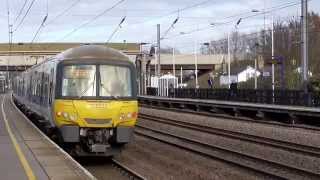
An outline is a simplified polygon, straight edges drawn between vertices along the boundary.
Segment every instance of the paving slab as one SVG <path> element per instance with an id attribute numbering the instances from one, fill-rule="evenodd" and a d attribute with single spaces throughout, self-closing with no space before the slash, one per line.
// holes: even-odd
<path id="1" fill-rule="evenodd" d="M 11 98 L 11 94 L 7 94 L 5 95 L 1 95 L 0 100 L 1 103 L 4 97 L 4 103 L 2 107 L 1 105 L 0 118 L 0 180 L 19 180 L 30 179 L 30 172 L 33 174 L 35 179 L 48 180 L 46 179 L 59 180 L 71 180 L 75 179 L 80 180 L 95 179 L 92 175 L 75 161 L 59 147 L 55 144 L 34 126 L 14 105 Z M 12 137 L 8 131 L 6 125 L 6 121 L 10 126 Z M 21 151 L 20 156 L 16 151 L 17 145 Z M 26 163 L 30 167 L 29 171 L 25 170 Z M 23 163 L 21 159 L 21 155 L 27 160 Z M 13 143 L 12 136 L 17 143 Z"/>

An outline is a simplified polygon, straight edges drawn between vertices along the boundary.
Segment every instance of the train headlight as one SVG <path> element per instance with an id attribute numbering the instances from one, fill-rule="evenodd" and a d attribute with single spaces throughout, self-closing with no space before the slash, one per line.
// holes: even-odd
<path id="1" fill-rule="evenodd" d="M 72 121 L 76 121 L 77 117 L 74 115 L 69 115 L 69 119 Z"/>
<path id="2" fill-rule="evenodd" d="M 124 119 L 125 121 L 126 117 L 124 113 L 121 113 L 119 119 L 123 121 Z"/>
<path id="3" fill-rule="evenodd" d="M 55 114 L 59 117 L 63 116 L 62 115 L 62 112 L 58 112 Z"/>
<path id="4" fill-rule="evenodd" d="M 62 114 L 65 119 L 68 119 L 69 115 L 67 112 L 63 112 Z"/>
<path id="5" fill-rule="evenodd" d="M 125 120 L 129 120 L 137 117 L 137 113 L 135 112 L 129 112 L 127 113 L 121 113 L 119 119 L 120 117 L 120 120 L 124 121 Z"/>
<path id="6" fill-rule="evenodd" d="M 77 115 L 75 114 L 70 113 L 66 112 L 60 112 L 60 111 L 56 113 L 57 118 L 58 117 L 62 117 L 67 120 L 76 121 L 77 119 Z"/>
<path id="7" fill-rule="evenodd" d="M 133 112 L 132 114 L 132 118 L 137 118 L 137 114 L 138 116 L 137 112 Z"/>

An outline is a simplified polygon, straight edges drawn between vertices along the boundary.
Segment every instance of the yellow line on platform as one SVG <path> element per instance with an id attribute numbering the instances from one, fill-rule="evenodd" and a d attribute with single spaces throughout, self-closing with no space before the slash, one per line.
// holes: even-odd
<path id="1" fill-rule="evenodd" d="M 36 180 L 36 178 L 31 167 L 30 166 L 21 149 L 17 141 L 15 136 L 12 131 L 8 121 L 7 120 L 6 115 L 4 111 L 4 103 L 5 95 L 3 95 L 1 106 L 1 108 L 5 125 L 11 140 L 13 144 L 19 159 L 29 180 Z"/>

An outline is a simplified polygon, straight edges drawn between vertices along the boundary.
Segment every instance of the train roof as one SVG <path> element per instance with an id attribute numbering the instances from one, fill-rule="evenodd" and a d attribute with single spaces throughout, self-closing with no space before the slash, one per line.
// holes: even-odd
<path id="1" fill-rule="evenodd" d="M 26 73 L 39 66 L 46 63 L 47 62 L 53 60 L 63 61 L 72 60 L 80 60 L 82 59 L 89 60 L 91 59 L 97 61 L 105 61 L 112 60 L 126 62 L 133 64 L 132 63 L 127 56 L 123 53 L 119 51 L 112 48 L 107 47 L 100 45 L 84 45 L 79 47 L 71 48 L 69 49 L 60 53 L 55 56 L 48 59 L 38 64 L 33 66 L 25 71 L 24 73 Z"/>
<path id="2" fill-rule="evenodd" d="M 56 55 L 55 58 L 60 59 L 58 60 L 77 59 L 91 59 L 100 60 L 98 59 L 109 60 L 128 61 L 129 63 L 129 58 L 123 53 L 117 50 L 100 45 L 85 45 L 81 46 L 69 49 Z"/>

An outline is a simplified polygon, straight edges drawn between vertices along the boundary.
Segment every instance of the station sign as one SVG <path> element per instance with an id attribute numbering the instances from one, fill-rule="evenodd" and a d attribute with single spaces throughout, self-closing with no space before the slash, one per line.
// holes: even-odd
<path id="1" fill-rule="evenodd" d="M 263 72 L 263 77 L 270 77 L 270 72 L 266 71 L 267 72 Z"/>
<path id="2" fill-rule="evenodd" d="M 284 57 L 282 56 L 275 56 L 268 58 L 265 60 L 265 64 L 282 64 L 284 59 Z"/>

